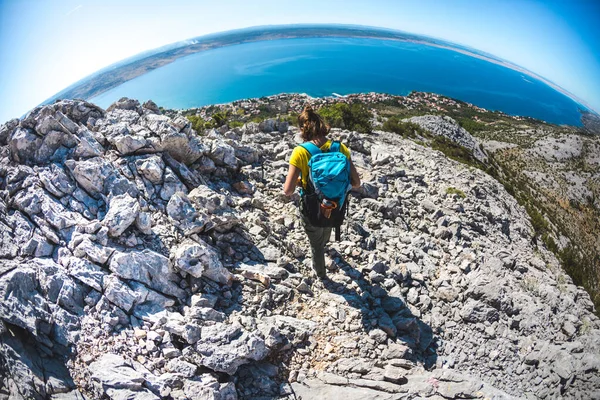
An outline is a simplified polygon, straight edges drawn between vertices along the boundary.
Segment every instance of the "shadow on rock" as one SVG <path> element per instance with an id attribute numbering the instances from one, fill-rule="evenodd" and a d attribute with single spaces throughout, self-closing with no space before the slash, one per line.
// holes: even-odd
<path id="1" fill-rule="evenodd" d="M 332 255 L 340 270 L 345 275 L 339 275 L 325 281 L 325 286 L 330 293 L 341 296 L 346 300 L 347 304 L 359 310 L 361 315 L 363 328 L 379 345 L 387 342 L 388 338 L 396 345 L 389 346 L 383 354 L 383 358 L 406 358 L 423 364 L 426 369 L 430 369 L 436 365 L 437 357 L 437 343 L 431 327 L 412 313 L 403 296 L 403 288 L 408 288 L 414 285 L 424 285 L 424 283 L 398 274 L 393 281 L 384 277 L 384 273 L 389 273 L 385 264 L 380 262 L 363 269 L 362 273 L 345 260 L 340 253 L 335 250 L 331 250 Z M 371 282 L 366 280 L 364 274 L 369 274 Z"/>

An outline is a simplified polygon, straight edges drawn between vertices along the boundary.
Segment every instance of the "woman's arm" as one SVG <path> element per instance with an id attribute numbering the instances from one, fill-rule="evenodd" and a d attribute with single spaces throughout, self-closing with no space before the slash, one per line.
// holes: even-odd
<path id="1" fill-rule="evenodd" d="M 301 171 L 298 167 L 290 164 L 288 174 L 284 186 L 283 191 L 286 196 L 291 196 L 294 192 L 296 187 L 297 181 L 300 175 Z"/>
<path id="2" fill-rule="evenodd" d="M 354 165 L 350 159 L 351 174 L 350 178 L 352 187 L 356 188 L 360 187 L 361 184 L 360 177 Z"/>

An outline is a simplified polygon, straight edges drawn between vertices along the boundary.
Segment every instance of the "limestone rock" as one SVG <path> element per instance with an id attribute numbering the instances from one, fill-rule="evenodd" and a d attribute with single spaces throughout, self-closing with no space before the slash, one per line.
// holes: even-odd
<path id="1" fill-rule="evenodd" d="M 150 250 L 144 250 L 125 253 L 121 252 L 117 252 L 111 257 L 110 268 L 115 274 L 124 279 L 134 280 L 143 283 L 156 290 L 162 293 L 180 298 L 185 298 L 186 292 L 177 286 L 177 277 L 169 267 L 169 262 L 167 258 L 157 253 Z"/>
<path id="2" fill-rule="evenodd" d="M 446 115 L 444 117 L 428 115 L 426 116 L 413 117 L 402 121 L 406 121 L 414 123 L 429 131 L 434 135 L 443 136 L 472 151 L 474 156 L 480 161 L 484 162 L 488 159 L 486 155 L 472 136 L 454 120 Z"/>
<path id="3" fill-rule="evenodd" d="M 208 155 L 217 165 L 224 166 L 233 169 L 237 169 L 237 160 L 235 156 L 235 151 L 233 147 L 222 141 L 214 141 L 212 145 L 211 149 Z"/>
<path id="4" fill-rule="evenodd" d="M 10 270 L 0 277 L 0 295 L 3 299 L 0 305 L 0 319 L 24 329 L 37 336 L 41 322 L 50 322 L 51 318 L 49 311 L 49 305 L 46 299 L 37 291 L 38 284 L 37 275 L 35 264 L 31 264 Z"/>
<path id="5" fill-rule="evenodd" d="M 9 146 L 13 160 L 24 163 L 30 163 L 34 161 L 38 150 L 42 145 L 42 139 L 36 135 L 33 131 L 22 128 L 17 128 L 11 135 L 9 141 Z"/>
<path id="6" fill-rule="evenodd" d="M 268 354 L 268 349 L 266 348 L 264 340 L 252 333 L 247 332 L 243 332 L 238 336 L 239 329 L 226 327 L 222 324 L 218 324 L 211 327 L 202 328 L 202 340 L 195 345 L 195 349 L 202 357 L 200 361 L 202 365 L 215 371 L 222 372 L 233 375 L 241 365 L 253 361 L 258 361 L 264 359 Z"/>
<path id="7" fill-rule="evenodd" d="M 208 217 L 197 212 L 191 203 L 188 197 L 185 193 L 179 192 L 172 196 L 167 205 L 167 213 L 177 227 L 183 230 L 186 235 L 189 235 L 201 232 L 208 222 Z"/>
<path id="8" fill-rule="evenodd" d="M 136 160 L 136 167 L 139 173 L 147 179 L 153 184 L 161 184 L 162 182 L 165 165 L 161 158 L 157 156 L 152 156 Z"/>
<path id="9" fill-rule="evenodd" d="M 480 170 L 466 167 L 425 146 L 392 133 L 375 130 L 371 135 L 333 128 L 329 136 L 348 145 L 364 182 L 353 194 L 341 241 L 328 242 L 326 257 L 328 280 L 314 279 L 305 233 L 294 201 L 277 196 L 288 169 L 288 157 L 297 143 L 298 128 L 276 119 L 232 129 L 227 125 L 196 134 L 184 114 L 122 98 L 107 112 L 82 100 L 63 100 L 33 109 L 27 116 L 0 127 L 0 398 L 83 399 L 80 389 L 93 398 L 283 398 L 295 395 L 310 398 L 560 398 L 595 397 L 600 383 L 599 323 L 591 297 L 560 269 L 560 261 L 535 236 L 528 213 L 496 179 Z M 596 139 L 544 124 L 531 131 L 519 128 L 531 123 L 523 119 L 510 128 L 535 139 L 532 150 L 510 145 L 512 155 L 524 150 L 536 160 L 523 175 L 541 185 L 553 174 L 535 170 L 546 158 L 539 152 L 552 147 L 553 166 L 571 183 L 567 197 L 581 199 L 593 177 L 563 170 L 566 161 L 584 157 L 586 165 L 598 165 Z M 297 94 L 194 109 L 195 114 L 209 119 L 214 111 L 295 112 L 307 99 Z M 431 131 L 477 151 L 479 145 L 448 119 L 419 116 Z M 363 96 L 359 99 L 391 99 L 410 107 L 432 103 L 436 95 L 415 93 L 408 97 Z M 569 245 L 566 237 L 555 237 L 560 248 Z M 441 105 L 453 105 L 453 99 L 440 98 Z M 332 103 L 333 99 L 317 99 L 318 105 Z"/>
<path id="10" fill-rule="evenodd" d="M 187 165 L 194 163 L 196 161 L 206 153 L 208 152 L 208 148 L 195 136 L 190 137 L 184 132 L 172 132 L 163 137 L 162 146 L 173 158 Z"/>
<path id="11" fill-rule="evenodd" d="M 216 282 L 227 285 L 231 284 L 233 277 L 231 273 L 223 266 L 216 251 L 208 245 L 202 242 L 198 242 L 186 240 L 174 250 L 174 265 L 178 268 L 198 278 L 204 276 Z"/>
<path id="12" fill-rule="evenodd" d="M 114 173 L 114 169 L 110 163 L 103 159 L 98 157 L 94 157 L 83 161 L 76 162 L 72 160 L 68 160 L 65 164 L 70 170 L 78 184 L 88 193 L 92 196 L 97 198 L 100 193 L 104 193 L 104 188 L 105 180 Z"/>
<path id="13" fill-rule="evenodd" d="M 129 312 L 132 308 L 137 298 L 136 293 L 131 290 L 128 286 L 115 275 L 109 275 L 103 278 L 103 288 L 104 294 L 108 300 L 125 311 L 125 312 Z"/>
<path id="14" fill-rule="evenodd" d="M 108 353 L 103 355 L 96 361 L 90 364 L 89 368 L 92 374 L 92 378 L 100 383 L 105 389 L 109 388 L 118 389 L 130 389 L 136 391 L 141 390 L 144 382 L 143 375 L 134 370 L 129 363 L 127 363 L 123 357 L 115 354 Z"/>
<path id="15" fill-rule="evenodd" d="M 109 210 L 102 223 L 108 228 L 109 235 L 116 237 L 120 236 L 126 229 L 134 223 L 140 211 L 140 207 L 138 201 L 130 196 L 128 193 L 123 195 L 114 197 L 111 201 Z"/>

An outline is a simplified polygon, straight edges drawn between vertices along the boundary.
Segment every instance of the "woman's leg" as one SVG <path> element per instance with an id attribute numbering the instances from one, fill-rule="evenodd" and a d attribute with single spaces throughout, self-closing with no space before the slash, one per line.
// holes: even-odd
<path id="1" fill-rule="evenodd" d="M 303 217 L 303 223 L 305 231 L 309 239 L 311 250 L 313 267 L 318 277 L 323 278 L 326 276 L 325 259 L 324 249 L 325 245 L 329 240 L 331 232 L 331 228 L 314 227 Z"/>

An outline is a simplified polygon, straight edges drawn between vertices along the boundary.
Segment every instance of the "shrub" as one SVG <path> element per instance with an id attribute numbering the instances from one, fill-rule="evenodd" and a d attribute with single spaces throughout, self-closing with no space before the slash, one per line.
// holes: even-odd
<path id="1" fill-rule="evenodd" d="M 486 171 L 487 167 L 475 158 L 470 150 L 442 136 L 434 136 L 430 143 L 432 148 L 440 151 L 446 155 L 449 158 L 467 165 Z"/>
<path id="2" fill-rule="evenodd" d="M 346 129 L 366 133 L 371 133 L 373 127 L 371 122 L 372 114 L 364 105 L 358 104 L 349 105 L 345 103 L 337 103 L 329 106 L 325 106 L 318 110 L 318 112 L 331 127 Z"/>
<path id="3" fill-rule="evenodd" d="M 469 118 L 459 118 L 458 121 L 459 125 L 469 132 L 469 133 L 473 134 L 487 129 L 487 125 L 479 122 L 477 122 Z"/>
<path id="4" fill-rule="evenodd" d="M 405 122 L 401 121 L 398 117 L 390 117 L 385 121 L 383 125 L 382 130 L 395 133 L 400 135 L 406 138 L 415 138 L 419 136 L 425 136 L 425 131 L 418 125 L 414 123 L 410 122 Z"/>
<path id="5" fill-rule="evenodd" d="M 461 197 L 462 198 L 466 198 L 466 197 L 465 193 L 461 190 L 453 187 L 449 187 L 446 189 L 446 193 L 451 195 L 454 194 L 455 194 Z"/>
<path id="6" fill-rule="evenodd" d="M 202 117 L 194 115 L 189 115 L 191 116 L 187 116 L 187 118 L 192 124 L 192 128 L 198 132 L 201 132 L 205 130 L 205 129 L 209 129 L 213 127 L 211 122 L 209 121 L 204 120 Z"/>
<path id="7" fill-rule="evenodd" d="M 549 228 L 548 223 L 541 213 L 534 207 L 526 203 L 525 207 L 527 212 L 530 216 L 531 222 L 535 231 L 536 235 L 541 235 L 548 232 Z"/>
<path id="8" fill-rule="evenodd" d="M 541 238 L 544 243 L 549 250 L 555 254 L 557 254 L 559 250 L 558 246 L 554 240 L 549 234 L 550 233 L 546 232 L 542 234 Z"/>
<path id="9" fill-rule="evenodd" d="M 240 127 L 244 125 L 244 122 L 240 121 L 238 121 L 234 120 L 229 122 L 228 123 L 229 128 L 233 128 Z"/>
<path id="10" fill-rule="evenodd" d="M 216 127 L 220 127 L 226 123 L 229 116 L 229 113 L 226 111 L 220 111 L 214 114 L 213 114 L 212 118 L 214 122 L 214 126 Z"/>

